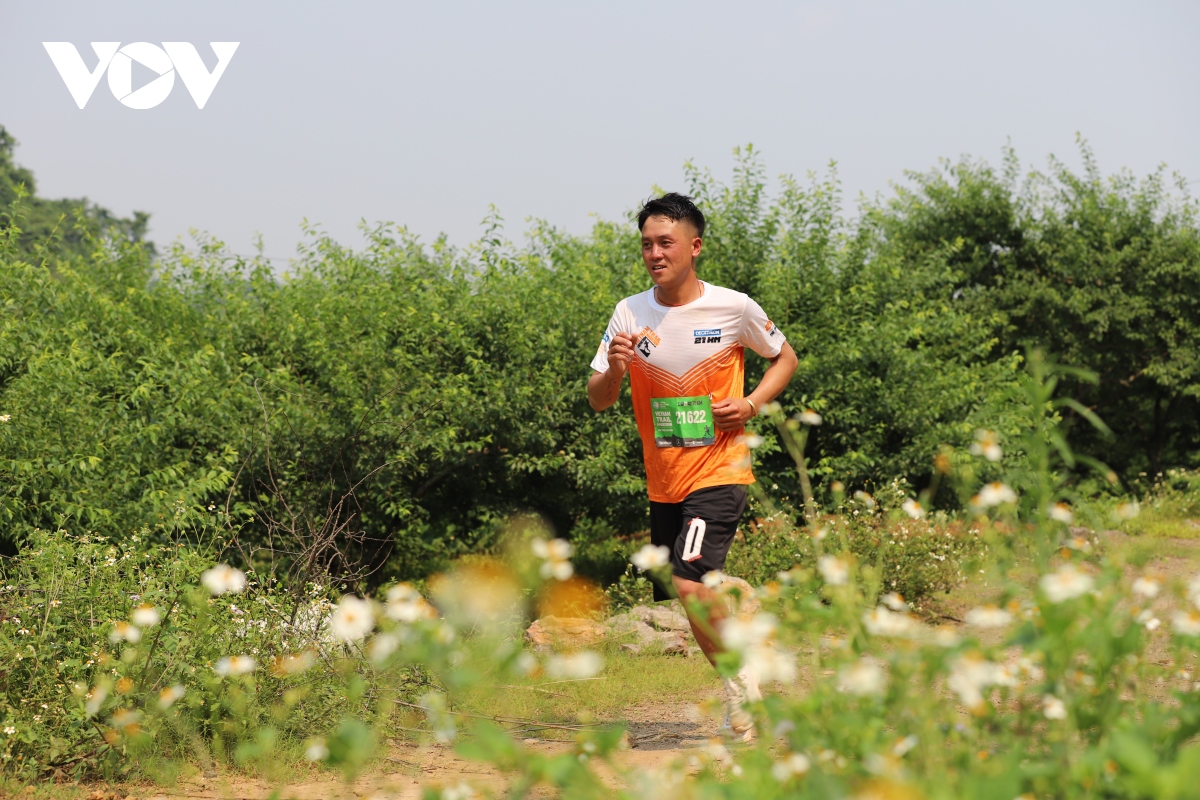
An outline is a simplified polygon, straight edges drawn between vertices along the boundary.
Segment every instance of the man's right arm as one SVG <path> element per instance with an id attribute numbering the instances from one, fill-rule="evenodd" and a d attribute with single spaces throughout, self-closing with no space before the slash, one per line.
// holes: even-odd
<path id="1" fill-rule="evenodd" d="M 613 405 L 618 399 L 623 378 L 633 357 L 635 341 L 631 334 L 617 333 L 613 337 L 608 350 L 608 369 L 604 372 L 594 372 L 589 379 L 587 387 L 589 402 L 593 409 L 599 412 Z"/>

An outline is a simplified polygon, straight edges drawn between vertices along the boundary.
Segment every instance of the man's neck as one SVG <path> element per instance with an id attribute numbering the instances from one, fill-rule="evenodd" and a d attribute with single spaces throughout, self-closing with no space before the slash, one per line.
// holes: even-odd
<path id="1" fill-rule="evenodd" d="M 678 306 L 690 303 L 700 298 L 703 294 L 703 286 L 699 279 L 693 274 L 681 286 L 670 288 L 662 286 L 655 286 L 655 298 L 661 305 L 670 306 Z"/>

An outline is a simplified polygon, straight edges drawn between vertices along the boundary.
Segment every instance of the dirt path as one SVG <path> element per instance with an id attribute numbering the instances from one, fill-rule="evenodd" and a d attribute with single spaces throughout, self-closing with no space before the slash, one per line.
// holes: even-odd
<path id="1" fill-rule="evenodd" d="M 371 798 L 398 800 L 421 797 L 426 786 L 453 786 L 465 782 L 500 793 L 507 787 L 509 778 L 495 768 L 462 758 L 449 746 L 435 745 L 402 745 L 389 748 L 386 766 L 348 785 L 331 774 L 314 770 L 313 777 L 279 787 L 265 781 L 237 776 L 188 779 L 171 788 L 142 791 L 126 786 L 124 790 L 140 800 L 263 800 L 273 795 L 298 800 L 331 800 L 335 798 Z M 717 738 L 717 724 L 699 716 L 689 704 L 664 704 L 636 707 L 624 715 L 629 744 L 616 755 L 614 767 L 598 762 L 594 771 L 612 788 L 622 787 L 648 771 L 662 769 L 674 763 L 686 763 L 688 756 Z M 523 743 L 530 751 L 543 755 L 558 755 L 572 751 L 571 743 L 527 738 Z M 531 797 L 552 797 L 553 791 L 540 787 L 531 793 Z M 119 792 L 94 798 L 100 800 L 127 797 Z"/>

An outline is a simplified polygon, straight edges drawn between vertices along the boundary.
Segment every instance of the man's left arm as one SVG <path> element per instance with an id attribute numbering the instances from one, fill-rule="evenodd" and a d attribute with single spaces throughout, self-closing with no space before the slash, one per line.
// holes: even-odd
<path id="1" fill-rule="evenodd" d="M 793 376 L 798 364 L 798 359 L 789 343 L 785 341 L 778 354 L 768 359 L 769 365 L 757 387 L 746 398 L 729 398 L 713 403 L 712 410 L 717 430 L 728 431 L 739 429 L 761 409 L 780 394 Z"/>

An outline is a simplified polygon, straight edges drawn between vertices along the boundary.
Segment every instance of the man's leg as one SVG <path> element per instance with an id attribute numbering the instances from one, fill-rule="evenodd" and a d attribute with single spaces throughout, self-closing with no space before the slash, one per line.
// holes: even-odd
<path id="1" fill-rule="evenodd" d="M 747 501 L 747 492 L 744 486 L 721 486 L 698 490 L 687 497 L 680 506 L 682 520 L 672 555 L 673 584 L 687 612 L 694 637 L 710 663 L 715 665 L 716 655 L 724 650 L 720 638 L 720 626 L 729 613 L 723 598 L 703 583 L 703 576 L 711 571 L 723 569 L 728 551 L 736 534 L 737 526 Z M 736 679 L 724 679 L 728 712 L 725 726 L 737 737 L 749 742 L 753 737 L 753 718 L 743 707 L 745 701 L 758 701 L 762 696 L 753 670 L 744 665 Z"/>
<path id="2" fill-rule="evenodd" d="M 715 592 L 702 583 L 675 575 L 671 579 L 688 616 L 692 631 L 697 643 L 709 662 L 715 666 L 715 655 L 722 650 L 718 635 L 720 624 L 726 617 L 726 608 L 724 603 Z"/>

